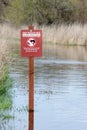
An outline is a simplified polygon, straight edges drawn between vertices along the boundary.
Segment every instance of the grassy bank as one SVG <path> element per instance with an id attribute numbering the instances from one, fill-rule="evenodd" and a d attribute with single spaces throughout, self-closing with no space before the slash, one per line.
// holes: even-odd
<path id="1" fill-rule="evenodd" d="M 1 116 L 1 111 L 4 110 L 10 109 L 12 106 L 12 100 L 11 96 L 9 92 L 11 87 L 12 87 L 12 80 L 9 75 L 9 66 L 11 61 L 10 61 L 11 59 L 9 53 L 9 48 L 8 43 L 10 42 L 7 42 L 7 39 L 4 39 L 4 34 L 2 38 L 2 31 L 3 31 L 0 25 L 0 30 L 1 28 L 0 33 L 0 38 L 1 36 L 0 41 L 0 118 Z"/>

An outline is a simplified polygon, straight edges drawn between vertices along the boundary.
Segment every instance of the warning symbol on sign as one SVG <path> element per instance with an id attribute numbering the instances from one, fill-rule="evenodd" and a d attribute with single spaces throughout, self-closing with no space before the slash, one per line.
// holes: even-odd
<path id="1" fill-rule="evenodd" d="M 33 47 L 36 43 L 34 39 L 32 38 L 31 38 L 27 40 L 27 45 L 31 47 Z"/>

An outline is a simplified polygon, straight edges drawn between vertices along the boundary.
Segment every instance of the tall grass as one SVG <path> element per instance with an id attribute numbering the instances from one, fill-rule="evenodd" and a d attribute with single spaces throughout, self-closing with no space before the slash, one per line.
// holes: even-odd
<path id="1" fill-rule="evenodd" d="M 55 43 L 61 45 L 87 45 L 87 24 L 81 25 L 83 24 L 75 24 L 77 23 L 70 25 L 62 25 L 54 26 L 56 25 L 48 26 L 42 26 L 43 34 L 43 38 L 45 42 L 50 42 Z"/>
<path id="2" fill-rule="evenodd" d="M 87 24 L 74 23 L 74 24 L 65 25 L 63 24 L 58 25 L 44 26 L 44 25 L 39 27 L 38 25 L 37 27 L 36 23 L 34 28 L 37 29 L 42 29 L 43 33 L 43 41 L 46 42 L 50 42 L 55 44 L 56 42 L 56 44 L 65 45 L 87 45 Z M 28 26 L 23 26 L 19 28 L 15 28 L 11 25 L 12 26 L 5 24 L 1 25 L 0 26 L 0 42 L 2 41 L 7 44 L 8 43 L 10 44 L 11 42 L 11 45 L 13 45 L 12 42 L 13 43 L 18 40 L 20 39 L 20 30 L 23 29 L 28 29 Z"/>
<path id="3" fill-rule="evenodd" d="M 14 41 L 13 43 L 14 39 L 12 42 L 12 38 L 13 39 L 16 37 L 18 37 L 17 31 L 10 26 L 6 24 L 0 24 L 0 82 L 4 76 L 6 72 L 5 71 L 5 66 L 9 66 L 11 59 L 9 51 L 10 50 L 10 46 L 13 45 Z"/>
<path id="4" fill-rule="evenodd" d="M 1 80 L 4 76 L 5 71 L 4 68 L 5 66 L 8 62 L 8 55 L 7 57 L 8 54 L 6 42 L 4 39 L 3 42 L 0 40 L 0 82 Z"/>

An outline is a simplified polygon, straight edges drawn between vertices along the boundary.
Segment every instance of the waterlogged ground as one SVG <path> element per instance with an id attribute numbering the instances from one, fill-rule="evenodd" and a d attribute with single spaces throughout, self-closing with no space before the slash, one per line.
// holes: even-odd
<path id="1" fill-rule="evenodd" d="M 43 57 L 41 58 L 35 58 L 35 102 L 34 123 L 34 130 L 86 130 L 87 128 L 87 57 L 87 49 L 84 47 L 61 47 L 49 45 L 45 45 L 44 48 Z M 11 68 L 11 76 L 13 77 L 14 81 L 14 85 L 12 90 L 13 100 L 13 108 L 10 112 L 10 114 L 14 116 L 14 118 L 7 120 L 2 120 L 1 124 L 1 128 L 0 130 L 28 130 L 28 114 L 27 110 L 28 98 L 28 59 L 26 58 L 20 58 L 19 55 L 15 62 L 14 60 L 12 67 Z"/>

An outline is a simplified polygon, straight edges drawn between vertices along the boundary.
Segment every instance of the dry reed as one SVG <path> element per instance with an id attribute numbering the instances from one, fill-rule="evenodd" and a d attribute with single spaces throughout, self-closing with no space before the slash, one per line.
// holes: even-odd
<path id="1" fill-rule="evenodd" d="M 46 27 L 47 26 L 42 26 L 43 34 L 43 38 L 45 42 L 49 42 L 58 44 L 62 45 L 60 44 L 67 45 L 87 45 L 87 24 L 84 25 L 80 24 L 75 24 L 77 23 L 70 25 L 60 25 L 56 26 L 54 25 Z"/>
<path id="2" fill-rule="evenodd" d="M 9 26 L 5 24 L 1 24 L 0 27 L 0 81 L 1 81 L 5 73 L 4 68 L 6 65 L 9 65 L 10 61 L 9 48 L 11 44 L 11 42 L 10 38 L 15 36 L 14 35 L 14 34 L 17 35 L 17 33 L 15 33 L 15 30 Z"/>
<path id="3" fill-rule="evenodd" d="M 7 48 L 8 48 L 6 44 L 6 40 L 2 40 L 4 41 L 0 40 L 0 82 L 1 80 L 4 75 L 4 66 L 8 64 L 7 63 L 9 62 L 8 54 L 8 52 Z"/>

